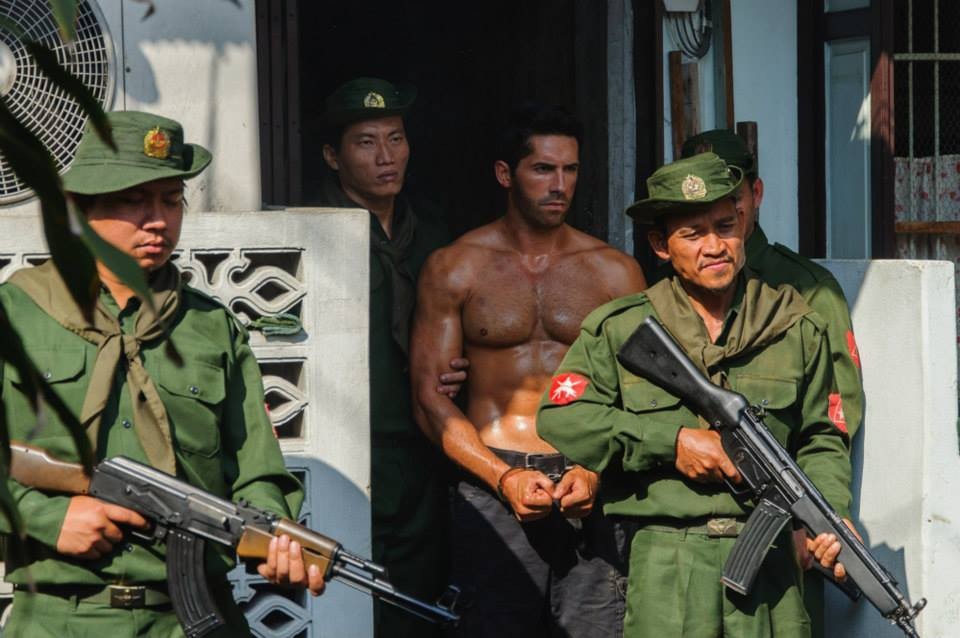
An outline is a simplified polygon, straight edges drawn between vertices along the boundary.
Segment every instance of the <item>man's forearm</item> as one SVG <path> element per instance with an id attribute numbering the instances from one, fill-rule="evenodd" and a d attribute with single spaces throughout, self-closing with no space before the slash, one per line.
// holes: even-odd
<path id="1" fill-rule="evenodd" d="M 443 395 L 434 393 L 427 398 L 416 402 L 415 413 L 416 420 L 428 438 L 440 447 L 446 456 L 495 490 L 502 474 L 511 467 L 497 457 L 480 439 L 477 428 L 451 400 Z"/>

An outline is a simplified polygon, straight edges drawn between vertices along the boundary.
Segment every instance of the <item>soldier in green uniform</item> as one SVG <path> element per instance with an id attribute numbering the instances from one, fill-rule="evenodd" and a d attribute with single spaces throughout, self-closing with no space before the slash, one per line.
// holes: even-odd
<path id="1" fill-rule="evenodd" d="M 809 637 L 810 627 L 801 596 L 791 534 L 784 533 L 769 554 L 749 596 L 722 589 L 721 569 L 749 511 L 729 494 L 722 479 L 740 480 L 735 467 L 722 449 L 717 432 L 710 430 L 676 397 L 619 367 L 614 354 L 645 317 L 656 316 L 712 381 L 734 389 L 767 410 L 767 424 L 842 517 L 849 517 L 850 487 L 849 437 L 828 419 L 832 369 L 823 321 L 790 286 L 774 289 L 744 271 L 744 223 L 733 202 L 742 177 L 713 153 L 705 153 L 662 167 L 647 180 L 650 196 L 627 210 L 638 222 L 654 224 L 647 237 L 658 256 L 671 262 L 675 274 L 640 293 L 609 302 L 589 315 L 555 376 L 552 387 L 565 389 L 544 395 L 538 417 L 538 433 L 575 462 L 601 473 L 601 497 L 605 513 L 618 518 L 624 530 L 632 530 L 625 635 L 632 637 L 683 636 L 687 638 L 751 637 Z M 840 579 L 845 577 L 835 536 L 825 534 L 808 542 L 808 550 Z"/>
<path id="2" fill-rule="evenodd" d="M 117 112 L 108 114 L 118 151 L 110 150 L 88 125 L 71 169 L 64 175 L 64 186 L 98 234 L 133 258 L 146 273 L 153 292 L 153 309 L 141 301 L 128 286 L 100 262 L 97 267 L 102 287 L 91 319 L 77 306 L 52 262 L 16 272 L 0 289 L 0 303 L 44 378 L 87 429 L 97 460 L 121 454 L 165 471 L 224 498 L 242 499 L 282 516 L 296 515 L 303 498 L 301 485 L 287 472 L 265 411 L 261 376 L 243 328 L 222 304 L 186 286 L 169 259 L 179 239 L 184 203 L 184 181 L 200 173 L 210 163 L 210 154 L 198 145 L 186 144 L 178 122 L 147 113 Z M 7 578 L 17 589 L 5 635 L 43 638 L 121 636 L 184 636 L 168 598 L 164 544 L 135 538 L 127 531 L 147 524 L 138 513 L 88 497 L 51 494 L 7 480 L 26 532 L 26 553 L 6 552 Z M 2 400 L 11 437 L 32 443 L 65 460 L 78 460 L 72 439 L 57 415 L 48 410 L 39 429 L 16 369 L 5 363 L 2 369 Z M 323 589 L 322 575 L 314 568 L 305 571 L 300 548 L 286 537 L 273 541 L 268 560 L 257 568 L 270 582 L 307 584 L 315 594 Z M 232 599 L 226 575 L 233 565 L 233 555 L 210 547 L 205 563 L 210 587 L 229 623 L 220 636 L 250 635 L 244 617 Z M 172 362 L 168 348 L 172 343 L 183 363 Z"/>
<path id="3" fill-rule="evenodd" d="M 372 529 L 373 559 L 387 567 L 395 587 L 426 600 L 436 599 L 445 587 L 447 576 L 447 494 L 444 459 L 426 439 L 413 419 L 408 360 L 409 329 L 416 296 L 416 280 L 427 255 L 450 241 L 446 229 L 422 204 L 415 205 L 402 193 L 410 151 L 402 117 L 415 100 L 415 89 L 374 78 L 358 78 L 341 85 L 328 97 L 325 118 L 327 133 L 323 151 L 325 161 L 336 175 L 323 181 L 319 195 L 311 203 L 326 206 L 368 209 L 370 213 L 370 300 L 369 323 Z M 375 631 L 378 636 L 393 638 L 439 636 L 437 628 L 378 600 L 375 604 Z M 466 374 L 456 371 L 467 363 L 459 359 L 451 362 L 452 370 L 440 378 L 437 390 L 453 396 Z"/>
<path id="4" fill-rule="evenodd" d="M 765 185 L 759 174 L 756 159 L 740 136 L 728 129 L 715 129 L 689 138 L 683 145 L 682 153 L 684 157 L 711 150 L 728 163 L 743 170 L 745 178 L 737 194 L 737 205 L 745 217 L 747 239 L 745 249 L 748 269 L 774 289 L 784 284 L 792 285 L 824 321 L 833 365 L 834 387 L 830 394 L 829 416 L 836 426 L 847 431 L 852 440 L 861 424 L 863 412 L 863 396 L 859 354 L 845 297 L 837 281 L 828 270 L 778 243 L 770 244 L 758 221 Z M 824 582 L 818 574 L 811 572 L 804 578 L 804 596 L 811 619 L 813 637 L 818 638 L 824 636 L 823 617 Z M 803 544 L 798 544 L 800 563 L 808 567 L 811 562 Z"/>

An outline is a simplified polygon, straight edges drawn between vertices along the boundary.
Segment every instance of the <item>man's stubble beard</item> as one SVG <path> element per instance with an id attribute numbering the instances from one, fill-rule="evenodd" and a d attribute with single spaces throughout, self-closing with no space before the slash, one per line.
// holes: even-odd
<path id="1" fill-rule="evenodd" d="M 560 227 L 564 224 L 569 211 L 569 202 L 566 202 L 567 206 L 556 222 L 545 217 L 538 207 L 538 203 L 524 194 L 518 187 L 510 191 L 509 195 L 515 207 L 524 221 L 532 227 L 543 230 L 549 230 Z M 546 198 L 543 203 L 551 201 L 556 198 Z"/>

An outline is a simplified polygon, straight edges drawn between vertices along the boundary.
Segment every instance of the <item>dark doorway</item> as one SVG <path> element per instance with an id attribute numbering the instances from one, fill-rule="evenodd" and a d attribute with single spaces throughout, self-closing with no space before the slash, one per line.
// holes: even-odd
<path id="1" fill-rule="evenodd" d="M 287 105 L 269 116 L 267 135 L 292 140 L 300 128 L 299 143 L 268 145 L 267 164 L 278 164 L 277 150 L 289 159 L 269 176 L 265 168 L 264 189 L 266 204 L 308 204 L 311 191 L 326 169 L 322 159 L 319 120 L 325 97 L 339 84 L 358 75 L 412 82 L 418 89 L 418 100 L 406 119 L 412 151 L 407 186 L 412 195 L 426 199 L 443 211 L 450 228 L 456 235 L 494 219 L 503 212 L 502 194 L 493 177 L 494 143 L 498 129 L 513 104 L 528 100 L 567 106 L 584 121 L 587 136 L 581 152 L 582 171 L 570 223 L 603 239 L 607 231 L 606 3 L 569 0 L 491 0 L 481 3 L 452 3 L 433 0 L 412 3 L 378 0 L 359 0 L 349 3 L 279 1 L 258 4 L 258 35 L 261 39 L 260 56 L 274 57 L 270 86 L 261 89 L 261 111 L 269 104 L 278 104 L 276 92 L 287 94 L 299 104 L 299 112 Z M 286 118 L 288 130 L 276 127 L 277 118 Z M 264 29 L 280 30 L 280 36 L 263 34 Z M 285 68 L 278 82 L 277 59 Z"/>

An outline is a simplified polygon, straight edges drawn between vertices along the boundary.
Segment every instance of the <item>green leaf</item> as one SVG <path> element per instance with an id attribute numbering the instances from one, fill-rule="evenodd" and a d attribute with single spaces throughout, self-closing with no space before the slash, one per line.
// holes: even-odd
<path id="1" fill-rule="evenodd" d="M 112 131 L 106 115 L 97 99 L 90 90 L 82 81 L 59 64 L 56 54 L 45 46 L 36 42 L 27 40 L 24 44 L 27 50 L 37 63 L 40 68 L 56 86 L 62 89 L 70 95 L 88 116 L 99 136 L 110 148 L 116 151 L 116 146 L 112 135 Z"/>
<path id="2" fill-rule="evenodd" d="M 99 290 L 99 282 L 93 257 L 82 241 L 71 232 L 68 221 L 66 201 L 55 164 L 48 151 L 32 132 L 11 113 L 4 100 L 0 97 L 0 150 L 13 171 L 29 187 L 34 190 L 40 199 L 45 237 L 53 260 L 78 306 L 90 318 Z"/>
<path id="3" fill-rule="evenodd" d="M 50 7 L 60 32 L 61 38 L 64 43 L 72 43 L 76 38 L 77 8 L 77 0 L 49 0 Z"/>

